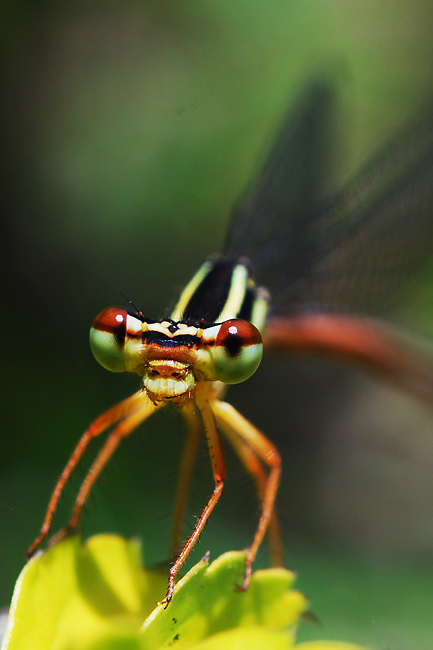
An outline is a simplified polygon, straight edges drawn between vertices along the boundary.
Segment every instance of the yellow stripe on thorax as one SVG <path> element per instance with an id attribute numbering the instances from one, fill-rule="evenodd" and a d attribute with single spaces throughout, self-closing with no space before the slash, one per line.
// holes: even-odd
<path id="1" fill-rule="evenodd" d="M 213 262 L 209 261 L 204 262 L 182 292 L 178 302 L 171 315 L 171 319 L 177 322 L 182 319 L 185 309 L 194 293 L 200 284 L 213 267 Z"/>
<path id="2" fill-rule="evenodd" d="M 222 322 L 236 317 L 241 308 L 245 295 L 248 277 L 248 269 L 242 264 L 237 264 L 233 270 L 232 279 L 228 298 L 223 309 L 219 315 L 217 321 Z"/>
<path id="3" fill-rule="evenodd" d="M 268 291 L 260 286 L 256 291 L 256 295 L 253 306 L 251 317 L 251 321 L 263 335 L 266 319 L 268 313 L 270 297 Z"/>

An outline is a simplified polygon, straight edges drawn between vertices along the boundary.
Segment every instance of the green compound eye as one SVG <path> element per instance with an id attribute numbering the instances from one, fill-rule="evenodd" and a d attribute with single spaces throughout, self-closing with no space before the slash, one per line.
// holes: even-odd
<path id="1" fill-rule="evenodd" d="M 263 354 L 263 345 L 259 330 L 253 325 L 247 321 L 236 319 L 224 322 L 221 326 L 217 335 L 212 353 L 214 358 L 216 372 L 218 380 L 228 384 L 235 384 L 246 380 L 255 372 L 259 365 Z"/>
<path id="2" fill-rule="evenodd" d="M 97 361 L 106 369 L 115 372 L 121 372 L 125 371 L 125 341 L 127 329 L 127 310 L 115 307 L 111 307 L 101 312 L 96 318 L 90 330 L 90 346 L 93 354 Z"/>

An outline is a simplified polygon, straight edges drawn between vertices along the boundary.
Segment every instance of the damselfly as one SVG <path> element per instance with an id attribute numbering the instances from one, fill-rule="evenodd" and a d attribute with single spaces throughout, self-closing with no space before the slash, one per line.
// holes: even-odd
<path id="1" fill-rule="evenodd" d="M 312 84 L 285 119 L 262 171 L 235 208 L 223 254 L 207 259 L 186 287 L 170 316 L 160 321 L 149 319 L 140 311 L 114 307 L 99 313 L 90 331 L 90 344 L 94 356 L 107 370 L 136 372 L 143 380 L 139 391 L 101 415 L 82 436 L 54 489 L 40 534 L 28 551 L 29 558 L 49 533 L 58 501 L 66 483 L 92 438 L 113 427 L 81 486 L 68 525 L 51 540 L 57 541 L 78 528 L 85 502 L 97 478 L 122 439 L 157 410 L 169 403 L 175 404 L 185 418 L 189 432 L 182 461 L 174 518 L 173 548 L 177 547 L 197 442 L 204 429 L 210 452 L 215 488 L 194 529 L 171 568 L 165 604 L 171 601 L 176 575 L 195 544 L 223 489 L 225 466 L 219 432 L 228 439 L 255 482 L 262 512 L 252 544 L 247 550 L 245 579 L 241 589 L 248 587 L 252 564 L 267 529 L 270 535 L 274 564 L 281 564 L 281 548 L 274 505 L 280 477 L 281 457 L 273 444 L 222 398 L 228 385 L 245 381 L 258 369 L 264 348 L 323 353 L 369 367 L 425 398 L 433 396 L 433 375 L 425 358 L 416 353 L 416 346 L 394 329 L 370 316 L 393 293 L 407 273 L 433 249 L 433 118 L 430 114 L 385 151 L 364 175 L 326 205 L 318 200 L 320 170 L 333 94 L 326 85 Z"/>

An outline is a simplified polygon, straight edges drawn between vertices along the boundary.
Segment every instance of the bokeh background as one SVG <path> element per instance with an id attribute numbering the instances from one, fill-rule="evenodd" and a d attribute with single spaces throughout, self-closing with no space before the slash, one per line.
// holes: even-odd
<path id="1" fill-rule="evenodd" d="M 98 414 L 137 389 L 137 378 L 107 373 L 95 363 L 88 348 L 88 329 L 97 312 L 111 304 L 123 304 L 119 288 L 149 316 L 167 313 L 179 290 L 207 254 L 220 250 L 232 205 L 256 166 L 285 109 L 313 74 L 335 78 L 339 95 L 334 168 L 329 191 L 344 185 L 373 151 L 432 98 L 433 6 L 429 0 L 275 0 L 269 4 L 258 0 L 169 0 L 109 2 L 3 2 L 2 6 L 1 108 L 2 332 L 2 425 L 0 463 L 0 606 L 7 606 L 26 549 L 37 533 L 54 483 L 82 432 Z M 272 356 L 246 384 L 230 389 L 230 401 L 277 443 L 284 457 L 284 478 L 279 498 L 288 566 L 295 569 L 323 628 L 304 622 L 302 638 L 317 636 L 353 640 L 381 650 L 429 650 L 433 633 L 433 413 L 406 396 L 352 370 L 317 359 L 295 359 Z M 171 504 L 183 434 L 180 418 L 172 411 L 157 416 L 126 440 L 97 485 L 84 517 L 85 534 L 113 531 L 142 537 L 146 563 L 162 562 L 168 559 Z M 228 452 L 229 476 L 223 497 L 192 559 L 196 562 L 208 548 L 215 554 L 249 544 L 258 515 L 250 484 Z M 396 304 L 395 320 L 433 337 L 432 269 L 427 269 Z M 196 482 L 184 532 L 191 528 L 213 484 L 205 448 L 199 454 Z M 65 492 L 56 526 L 65 523 L 74 495 L 99 444 L 95 443 Z M 268 562 L 264 548 L 258 564 Z"/>

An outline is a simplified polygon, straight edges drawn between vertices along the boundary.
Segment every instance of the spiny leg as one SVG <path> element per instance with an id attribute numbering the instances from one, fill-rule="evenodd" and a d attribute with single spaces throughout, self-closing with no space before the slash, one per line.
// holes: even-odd
<path id="1" fill-rule="evenodd" d="M 50 500 L 39 536 L 35 540 L 27 552 L 27 559 L 30 558 L 38 547 L 44 540 L 50 532 L 52 521 L 65 485 L 81 458 L 91 439 L 99 435 L 112 425 L 129 414 L 137 410 L 142 411 L 142 407 L 143 399 L 147 409 L 148 397 L 140 390 L 132 396 L 124 400 L 108 410 L 96 419 L 89 428 L 82 436 L 63 471 L 56 485 Z"/>
<path id="2" fill-rule="evenodd" d="M 253 479 L 255 483 L 260 503 L 262 507 L 267 483 L 267 476 L 262 463 L 257 453 L 224 421 L 220 419 L 218 422 L 219 427 L 232 445 L 246 469 Z M 278 516 L 274 505 L 267 529 L 271 559 L 274 566 L 284 566 L 281 534 Z"/>
<path id="3" fill-rule="evenodd" d="M 183 450 L 178 480 L 177 484 L 173 518 L 171 545 L 171 556 L 175 557 L 179 551 L 182 539 L 182 528 L 185 515 L 187 501 L 191 483 L 192 474 L 196 456 L 197 449 L 203 430 L 203 424 L 192 402 L 183 408 L 181 412 L 186 421 L 188 430 Z"/>
<path id="4" fill-rule="evenodd" d="M 160 604 L 168 605 L 172 599 L 176 575 L 185 561 L 193 547 L 197 541 L 205 525 L 208 518 L 216 504 L 222 492 L 226 472 L 224 458 L 219 435 L 216 426 L 214 416 L 207 397 L 206 388 L 205 386 L 202 392 L 198 389 L 196 395 L 196 403 L 200 411 L 202 417 L 212 464 L 213 475 L 215 483 L 215 487 L 213 493 L 195 527 L 177 559 L 170 570 L 169 585 L 166 597 Z"/>
<path id="5" fill-rule="evenodd" d="M 263 493 L 262 512 L 257 530 L 254 537 L 253 542 L 247 553 L 245 581 L 242 586 L 243 590 L 247 588 L 251 578 L 251 567 L 268 526 L 272 516 L 277 491 L 281 473 L 281 458 L 275 446 L 257 429 L 228 403 L 217 400 L 210 403 L 218 424 L 222 428 L 226 426 L 231 428 L 232 432 L 241 438 L 259 457 L 270 469 Z"/>
<path id="6" fill-rule="evenodd" d="M 82 484 L 75 502 L 71 518 L 67 526 L 54 536 L 50 541 L 50 545 L 55 544 L 62 539 L 74 531 L 78 526 L 82 515 L 83 509 L 92 488 L 98 477 L 119 444 L 121 439 L 129 435 L 134 429 L 157 409 L 163 406 L 163 402 L 155 404 L 149 398 L 147 394 L 143 393 L 143 403 L 131 413 L 126 415 L 113 430 L 108 437 L 87 474 Z"/>

